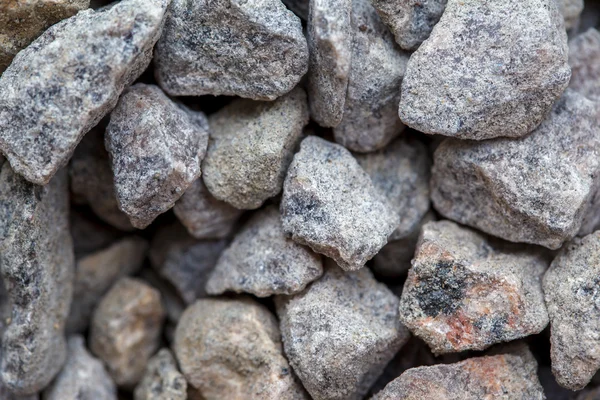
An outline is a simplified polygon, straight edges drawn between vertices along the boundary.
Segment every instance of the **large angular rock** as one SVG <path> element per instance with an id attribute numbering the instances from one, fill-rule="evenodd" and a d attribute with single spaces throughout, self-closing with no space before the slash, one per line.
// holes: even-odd
<path id="1" fill-rule="evenodd" d="M 448 0 L 445 11 L 429 37 L 410 58 L 402 85 L 399 113 L 402 121 L 407 125 L 425 133 L 438 134 L 464 139 L 482 140 L 497 137 L 520 137 L 534 130 L 544 119 L 569 83 L 570 69 L 567 63 L 568 55 L 567 38 L 562 19 L 555 0 L 534 0 L 530 1 L 512 0 L 483 1 L 473 0 Z"/>
<path id="2" fill-rule="evenodd" d="M 290 367 L 282 352 L 280 334 L 275 317 L 263 306 L 248 298 L 236 299 L 206 299 L 198 300 L 185 311 L 180 320 L 175 334 L 174 351 L 182 371 L 190 385 L 197 389 L 206 400 L 231 399 L 266 399 L 278 400 L 307 399 L 301 385 L 294 378 Z"/>
<path id="3" fill-rule="evenodd" d="M 74 262 L 73 245 L 69 230 L 69 200 L 67 172 L 63 168 L 46 187 L 31 184 L 15 173 L 7 162 L 1 166 L 0 179 L 0 271 L 12 308 L 10 322 L 2 336 L 0 376 L 6 387 L 16 394 L 23 395 L 36 393 L 49 384 L 62 366 L 66 357 L 66 344 L 64 329 L 71 301 L 73 288 Z"/>
<path id="4" fill-rule="evenodd" d="M 278 0 L 220 0 L 216 2 L 173 0 L 163 34 L 157 45 L 155 61 L 156 79 L 166 92 L 174 96 L 190 95 L 197 96 L 206 94 L 239 96 L 259 100 L 272 100 L 292 90 L 307 71 L 308 59 L 308 50 L 299 19 Z"/>
<path id="5" fill-rule="evenodd" d="M 409 338 L 409 332 L 399 323 L 398 312 L 399 299 L 384 285 L 377 282 L 367 268 L 354 272 L 344 272 L 329 260 L 322 278 L 311 285 L 305 291 L 293 296 L 276 296 L 276 308 L 280 321 L 285 353 L 304 386 L 314 399 L 361 399 L 399 349 Z"/>
<path id="6" fill-rule="evenodd" d="M 157 86 L 138 83 L 125 91 L 116 108 L 111 114 L 110 122 L 106 130 L 105 144 L 111 160 L 117 199 L 120 207 L 128 216 L 133 226 L 140 229 L 147 227 L 158 215 L 170 209 L 186 190 L 201 174 L 200 164 L 206 153 L 208 142 L 208 132 L 205 126 L 198 124 L 190 112 L 180 107 L 166 96 Z"/>
<path id="7" fill-rule="evenodd" d="M 298 243 L 310 246 L 315 251 L 332 258 L 345 270 L 358 270 L 385 245 L 389 236 L 398 226 L 398 214 L 392 209 L 383 195 L 373 184 L 369 176 L 345 148 L 315 136 L 309 136 L 302 142 L 300 150 L 295 156 L 286 176 L 281 204 L 281 211 L 284 232 Z"/>
<path id="8" fill-rule="evenodd" d="M 248 100 L 237 100 L 216 113 L 210 116 L 211 138 L 206 157 L 202 165 L 204 183 L 215 198 L 227 202 L 238 209 L 255 209 L 260 207 L 267 199 L 276 195 L 281 191 L 286 171 L 292 159 L 295 150 L 302 137 L 303 127 L 308 123 L 309 117 L 306 95 L 300 87 L 273 102 L 259 102 Z"/>
<path id="9" fill-rule="evenodd" d="M 94 126 L 115 106 L 122 90 L 133 82 L 150 63 L 154 44 L 161 33 L 163 18 L 170 0 L 123 0 L 111 7 L 96 11 L 86 10 L 53 26 L 17 55 L 10 66 L 0 78 L 0 150 L 17 173 L 36 184 L 47 184 L 56 171 L 67 162 L 79 141 Z"/>
<path id="10" fill-rule="evenodd" d="M 170 350 L 163 348 L 153 357 L 149 361 L 144 376 L 134 392 L 134 396 L 135 400 L 187 400 L 187 383 L 184 376 L 179 372 L 174 358 Z"/>
<path id="11" fill-rule="evenodd" d="M 600 101 L 600 32 L 594 28 L 590 29 L 572 39 L 569 43 L 569 62 L 572 72 L 569 87 L 587 97 L 596 101 Z"/>
<path id="12" fill-rule="evenodd" d="M 597 189 L 600 170 L 600 160 L 597 155 L 600 150 L 600 126 L 596 104 L 569 90 L 556 104 L 552 112 L 539 128 L 531 134 L 519 139 L 498 139 L 479 142 L 446 140 L 435 151 L 431 185 L 433 203 L 438 212 L 448 218 L 510 241 L 539 244 L 555 250 L 578 232 L 589 203 Z"/>
<path id="13" fill-rule="evenodd" d="M 400 320 L 416 335 L 428 343 L 434 353 L 458 352 L 468 350 L 482 350 L 496 343 L 510 341 L 541 332 L 549 322 L 541 282 L 548 263 L 538 250 L 525 250 L 509 244 L 491 242 L 483 235 L 449 221 L 428 222 L 423 227 L 415 255 L 402 293 L 400 305 Z"/>

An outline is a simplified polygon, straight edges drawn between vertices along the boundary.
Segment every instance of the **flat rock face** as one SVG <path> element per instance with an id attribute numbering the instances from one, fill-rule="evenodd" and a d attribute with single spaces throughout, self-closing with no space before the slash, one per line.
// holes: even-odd
<path id="1" fill-rule="evenodd" d="M 539 128 L 531 134 L 519 139 L 497 139 L 480 142 L 446 140 L 435 150 L 431 186 L 433 203 L 438 212 L 448 218 L 510 241 L 539 244 L 555 250 L 578 232 L 589 203 L 596 191 L 600 165 L 597 154 L 600 150 L 600 125 L 595 104 L 572 91 L 568 90 Z"/>
<path id="2" fill-rule="evenodd" d="M 170 0 L 124 0 L 111 7 L 98 11 L 86 10 L 51 27 L 29 46 L 17 55 L 10 66 L 0 78 L 0 149 L 15 171 L 33 183 L 45 185 L 61 166 L 65 165 L 79 141 L 94 126 L 116 105 L 120 93 L 138 77 L 151 61 L 153 47 L 161 32 L 163 18 Z"/>
<path id="3" fill-rule="evenodd" d="M 233 291 L 237 293 L 250 293 L 261 298 L 277 294 L 294 294 L 300 292 L 311 282 L 319 278 L 322 273 L 321 257 L 313 252 L 308 248 L 298 244 L 285 236 L 282 225 L 280 213 L 274 205 L 263 210 L 256 212 L 248 222 L 236 236 L 231 244 L 222 254 L 206 285 L 207 294 L 218 295 L 228 291 Z"/>
<path id="4" fill-rule="evenodd" d="M 600 101 L 600 33 L 595 28 L 591 28 L 584 33 L 578 35 L 569 42 L 569 62 L 572 72 L 572 76 L 570 82 L 569 87 L 592 100 Z"/>
<path id="5" fill-rule="evenodd" d="M 496 343 L 509 341 L 541 332 L 548 323 L 548 316 L 544 302 L 541 281 L 547 265 L 543 256 L 535 251 L 508 247 L 517 247 L 504 243 L 492 243 L 483 235 L 449 221 L 428 222 L 424 225 L 402 294 L 400 306 L 400 320 L 416 335 L 428 343 L 434 353 L 458 352 L 468 350 L 482 350 Z"/>
<path id="6" fill-rule="evenodd" d="M 128 215 L 133 226 L 140 229 L 147 227 L 158 215 L 170 209 L 186 190 L 201 174 L 201 162 L 205 155 L 208 142 L 208 132 L 205 127 L 198 124 L 190 114 L 168 98 L 157 86 L 139 83 L 126 90 L 112 113 L 105 137 L 105 146 L 109 153 L 114 174 L 115 190 L 120 209 Z"/>
<path id="7" fill-rule="evenodd" d="M 386 244 L 388 238 L 398 225 L 399 219 L 397 213 L 393 211 L 384 197 L 373 184 L 369 176 L 347 150 L 341 146 L 324 140 L 315 136 L 309 136 L 302 142 L 300 150 L 295 156 L 286 176 L 281 204 L 282 221 L 284 232 L 298 243 L 310 246 L 314 251 L 332 258 L 345 270 L 355 270 L 360 268 Z"/>
<path id="8" fill-rule="evenodd" d="M 62 366 L 66 357 L 66 342 L 64 336 L 64 329 L 72 297 L 74 270 L 73 245 L 69 230 L 69 200 L 67 172 L 63 168 L 47 186 L 43 187 L 31 184 L 15 173 L 7 162 L 1 166 L 0 179 L 0 271 L 12 309 L 10 323 L 4 331 L 2 338 L 0 376 L 6 387 L 15 394 L 26 395 L 36 393 L 49 384 Z"/>
<path id="9" fill-rule="evenodd" d="M 444 364 L 414 368 L 410 369 L 386 386 L 386 388 L 375 396 L 372 400 L 413 400 L 432 399 L 455 400 L 508 399 L 542 400 L 546 398 L 537 376 L 537 362 L 529 350 L 525 348 L 514 353 L 471 358 L 454 364 Z"/>
<path id="10" fill-rule="evenodd" d="M 306 40 L 303 35 L 300 20 L 278 0 L 255 0 L 245 1 L 235 0 L 201 1 L 173 0 L 163 34 L 158 42 L 155 60 L 156 78 L 163 89 L 171 95 L 233 95 L 260 100 L 272 100 L 292 90 L 307 71 L 308 61 L 308 52 Z"/>
<path id="11" fill-rule="evenodd" d="M 544 278 L 544 290 L 551 326 L 551 349 L 552 369 L 558 383 L 571 390 L 579 390 L 588 384 L 600 366 L 599 350 L 600 340 L 597 333 L 600 328 L 600 312 L 597 307 L 598 299 L 598 275 L 600 271 L 600 230 L 583 238 L 577 238 L 566 245 L 552 263 Z"/>
<path id="12" fill-rule="evenodd" d="M 187 383 L 184 376 L 179 371 L 176 362 L 170 350 L 163 348 L 153 357 L 149 361 L 144 376 L 134 392 L 134 396 L 135 400 L 187 400 Z"/>
<path id="13" fill-rule="evenodd" d="M 322 278 L 312 284 L 305 291 L 293 296 L 276 296 L 276 308 L 280 321 L 285 353 L 304 386 L 314 399 L 361 399 L 381 373 L 386 365 L 409 338 L 409 332 L 400 324 L 398 316 L 398 298 L 384 285 L 377 282 L 367 268 L 354 272 L 344 272 L 329 259 Z"/>
<path id="14" fill-rule="evenodd" d="M 569 82 L 570 69 L 567 63 L 568 53 L 567 38 L 562 19 L 554 0 L 535 0 L 531 1 L 511 0 L 486 1 L 472 0 L 449 0 L 444 13 L 428 40 L 411 56 L 402 85 L 402 93 L 399 110 L 401 120 L 407 125 L 425 133 L 438 134 L 464 139 L 482 140 L 497 137 L 520 137 L 534 130 L 544 119 Z"/>
<path id="15" fill-rule="evenodd" d="M 290 367 L 282 352 L 280 334 L 275 317 L 263 306 L 248 298 L 236 299 L 208 299 L 198 300 L 185 311 L 180 320 L 175 334 L 174 351 L 179 364 L 189 384 L 198 390 L 206 400 L 229 399 L 237 400 L 248 399 L 307 399 L 302 387 L 294 378 Z"/>
<path id="16" fill-rule="evenodd" d="M 306 95 L 300 87 L 273 102 L 259 102 L 248 100 L 237 100 L 211 116 L 209 120 L 211 135 L 207 154 L 202 166 L 204 183 L 215 198 L 226 202 L 239 209 L 255 209 L 260 207 L 265 200 L 278 194 L 281 190 L 286 171 L 292 159 L 295 150 L 302 137 L 303 127 L 308 123 L 309 117 Z"/>

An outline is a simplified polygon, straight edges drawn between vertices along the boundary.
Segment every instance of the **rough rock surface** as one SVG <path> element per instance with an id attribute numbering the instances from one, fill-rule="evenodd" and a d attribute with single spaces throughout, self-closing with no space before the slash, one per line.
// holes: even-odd
<path id="1" fill-rule="evenodd" d="M 60 373 L 54 381 L 44 392 L 44 400 L 117 400 L 117 390 L 115 385 L 108 373 L 106 371 L 101 361 L 92 356 L 85 347 L 84 337 L 77 335 L 68 338 L 68 353 L 66 363 Z"/>
<path id="2" fill-rule="evenodd" d="M 308 123 L 309 117 L 306 95 L 301 88 L 297 89 L 273 102 L 258 102 L 250 100 L 237 100 L 211 116 L 209 120 L 211 131 L 210 141 L 206 157 L 202 165 L 204 182 L 213 196 L 240 209 L 255 209 L 261 206 L 265 200 L 278 194 L 281 190 L 286 171 L 292 159 L 295 150 L 302 137 L 304 126 Z"/>
<path id="3" fill-rule="evenodd" d="M 261 298 L 277 294 L 294 294 L 300 292 L 311 282 L 319 278 L 323 274 L 321 257 L 313 252 L 308 248 L 298 244 L 285 236 L 282 225 L 280 213 L 274 205 L 263 210 L 256 212 L 248 222 L 236 236 L 230 246 L 223 252 L 210 276 L 206 286 L 207 293 L 213 295 L 221 294 L 227 291 L 233 291 L 237 293 L 250 293 Z"/>
<path id="4" fill-rule="evenodd" d="M 572 39 L 569 43 L 569 62 L 572 72 L 569 87 L 587 97 L 596 101 L 600 101 L 600 32 L 594 28 L 590 29 Z"/>
<path id="5" fill-rule="evenodd" d="M 300 20 L 278 0 L 259 0 L 241 1 L 237 0 L 201 1 L 173 0 L 165 25 L 164 32 L 157 45 L 155 61 L 156 79 L 164 90 L 171 95 L 233 95 L 260 100 L 272 100 L 292 90 L 307 71 L 308 59 L 307 43 L 303 35 Z"/>
<path id="6" fill-rule="evenodd" d="M 404 124 L 423 132 L 460 138 L 481 140 L 497 137 L 520 137 L 534 130 L 544 119 L 569 82 L 570 73 L 566 32 L 555 0 L 534 0 L 530 1 L 512 0 L 483 1 L 475 0 L 448 0 L 444 14 L 436 25 L 429 39 L 411 56 L 402 85 L 399 113 Z"/>
<path id="7" fill-rule="evenodd" d="M 566 29 L 568 30 L 576 26 L 580 15 L 583 10 L 584 6 L 584 0 L 558 0 L 557 3 L 560 11 L 564 19 L 564 24 Z"/>
<path id="8" fill-rule="evenodd" d="M 184 376 L 179 372 L 174 358 L 170 350 L 163 348 L 153 357 L 149 361 L 143 378 L 135 390 L 134 395 L 135 400 L 187 400 L 187 383 Z"/>
<path id="9" fill-rule="evenodd" d="M 186 190 L 201 174 L 200 164 L 206 153 L 208 142 L 208 131 L 196 122 L 189 112 L 181 108 L 171 100 L 156 86 L 139 83 L 126 90 L 112 113 L 105 137 L 105 144 L 110 156 L 114 177 L 117 200 L 121 209 L 128 215 L 133 226 L 142 229 L 146 227 L 160 214 L 170 209 Z"/>
<path id="10" fill-rule="evenodd" d="M 383 195 L 376 189 L 368 175 L 344 147 L 314 136 L 308 136 L 301 144 L 300 151 L 295 155 L 286 177 L 281 204 L 281 211 L 284 232 L 298 243 L 308 245 L 315 251 L 332 258 L 345 270 L 358 270 L 385 245 L 389 236 L 398 226 L 398 214 L 391 209 Z"/>
<path id="11" fill-rule="evenodd" d="M 72 302 L 67 325 L 67 332 L 82 332 L 88 327 L 93 311 L 101 299 L 114 283 L 123 277 L 137 272 L 141 267 L 148 249 L 147 241 L 137 237 L 129 237 L 118 241 L 106 248 L 85 256 L 77 260 L 74 283 L 73 298 L 76 300 Z"/>
<path id="12" fill-rule="evenodd" d="M 362 398 L 400 348 L 409 338 L 409 332 L 399 323 L 398 312 L 399 299 L 384 285 L 377 282 L 367 268 L 354 272 L 344 272 L 328 259 L 323 277 L 308 287 L 305 291 L 293 296 L 276 296 L 277 313 L 279 317 L 285 353 L 304 386 L 314 399 L 358 399 Z"/>
<path id="13" fill-rule="evenodd" d="M 263 306 L 248 298 L 234 299 L 206 299 L 198 300 L 185 311 L 180 320 L 175 334 L 174 351 L 180 366 L 189 384 L 197 389 L 206 400 L 231 399 L 270 399 L 275 400 L 304 399 L 305 395 L 301 385 L 295 381 L 290 367 L 282 352 L 280 334 L 275 317 Z"/>
<path id="14" fill-rule="evenodd" d="M 105 295 L 94 312 L 90 330 L 90 350 L 105 363 L 109 373 L 117 385 L 131 389 L 141 379 L 148 361 L 159 345 L 160 335 L 165 312 L 162 306 L 159 292 L 138 279 L 126 278 L 121 278 Z"/>
<path id="15" fill-rule="evenodd" d="M 31 184 L 15 173 L 7 162 L 1 166 L 0 179 L 0 271 L 12 308 L 10 323 L 3 333 L 1 354 L 0 377 L 9 390 L 20 395 L 36 393 L 49 384 L 62 366 L 66 357 L 66 341 L 64 337 L 64 329 L 72 297 L 74 266 L 73 245 L 69 230 L 69 200 L 67 171 L 62 169 L 46 187 Z"/>
<path id="16" fill-rule="evenodd" d="M 539 128 L 531 134 L 519 139 L 497 139 L 479 142 L 446 140 L 435 151 L 431 185 L 433 203 L 438 212 L 448 218 L 477 228 L 487 233 L 512 241 L 539 244 L 552 249 L 559 248 L 563 242 L 572 238 L 579 230 L 588 205 L 598 186 L 600 139 L 598 134 L 600 127 L 596 104 L 567 89 L 563 98 L 556 103 L 552 112 Z"/>
<path id="17" fill-rule="evenodd" d="M 551 326 L 551 349 L 552 369 L 558 383 L 563 386 L 572 390 L 582 389 L 600 368 L 600 360 L 599 356 L 600 340 L 598 333 L 600 329 L 600 312 L 598 308 L 598 278 L 600 271 L 600 230 L 583 238 L 577 238 L 567 244 L 552 263 L 544 278 L 544 289 Z"/>
<path id="18" fill-rule="evenodd" d="M 96 11 L 86 10 L 51 27 L 29 46 L 18 54 L 0 78 L 0 150 L 9 161 L 15 171 L 33 183 L 46 185 L 59 168 L 65 164 L 80 140 L 95 125 L 116 105 L 120 93 L 138 77 L 151 61 L 153 47 L 161 32 L 163 18 L 170 0 L 123 0 L 111 7 Z"/>
<path id="19" fill-rule="evenodd" d="M 548 316 L 544 302 L 541 280 L 548 264 L 539 250 L 525 250 L 511 244 L 490 242 L 485 236 L 449 221 L 428 222 L 423 227 L 412 265 L 402 293 L 400 305 L 400 320 L 416 335 L 428 343 L 434 353 L 458 352 L 468 350 L 482 350 L 496 343 L 506 342 L 541 332 L 548 323 Z"/>

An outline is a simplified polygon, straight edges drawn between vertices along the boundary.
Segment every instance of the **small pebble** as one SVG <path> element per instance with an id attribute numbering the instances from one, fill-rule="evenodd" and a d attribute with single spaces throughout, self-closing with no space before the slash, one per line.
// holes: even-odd
<path id="1" fill-rule="evenodd" d="M 187 400 L 187 383 L 183 375 L 179 371 L 174 358 L 170 350 L 163 348 L 154 356 L 148 362 L 144 376 L 134 391 L 134 400 Z"/>

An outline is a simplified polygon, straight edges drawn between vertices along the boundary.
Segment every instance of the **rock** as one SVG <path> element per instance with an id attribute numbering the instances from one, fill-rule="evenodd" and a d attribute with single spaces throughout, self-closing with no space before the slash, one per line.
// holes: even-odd
<path id="1" fill-rule="evenodd" d="M 183 375 L 179 372 L 174 358 L 170 350 L 163 348 L 153 357 L 149 361 L 143 378 L 135 390 L 134 395 L 135 400 L 187 400 L 187 383 Z"/>
<path id="2" fill-rule="evenodd" d="M 569 87 L 592 100 L 600 101 L 600 33 L 595 28 L 591 28 L 584 33 L 580 34 L 569 42 L 569 62 L 572 72 Z"/>
<path id="3" fill-rule="evenodd" d="M 559 9 L 564 19 L 564 27 L 568 30 L 576 26 L 584 7 L 584 0 L 558 0 L 557 3 Z"/>
<path id="4" fill-rule="evenodd" d="M 415 255 L 402 293 L 400 305 L 400 320 L 411 332 L 425 341 L 436 354 L 469 350 L 482 350 L 496 343 L 507 342 L 541 332 L 548 323 L 548 316 L 544 302 L 541 281 L 548 264 L 539 250 L 518 248 L 505 243 L 494 243 L 484 236 L 470 229 L 462 227 L 450 221 L 427 222 L 423 227 Z"/>
<path id="5" fill-rule="evenodd" d="M 414 368 L 410 369 L 386 386 L 384 390 L 373 397 L 373 400 L 410 400 L 433 399 L 456 400 L 507 399 L 517 399 L 540 400 L 545 399 L 544 392 L 537 376 L 537 362 L 529 350 L 525 346 L 523 349 L 513 353 L 471 358 L 454 364 L 444 364 Z"/>
<path id="6" fill-rule="evenodd" d="M 286 7 L 303 20 L 308 20 L 309 10 L 309 6 L 310 0 L 282 0 Z"/>
<path id="7" fill-rule="evenodd" d="M 398 227 L 399 221 L 397 213 L 393 211 L 384 197 L 376 188 L 367 174 L 347 150 L 339 145 L 328 142 L 315 136 L 309 136 L 302 142 L 300 150 L 295 156 L 286 176 L 281 204 L 282 221 L 284 232 L 298 243 L 310 246 L 314 251 L 332 258 L 345 270 L 358 270 L 385 245 L 390 234 Z"/>
<path id="8" fill-rule="evenodd" d="M 175 96 L 225 95 L 238 96 L 259 100 L 272 100 L 292 90 L 307 71 L 308 59 L 308 50 L 299 19 L 278 0 L 251 1 L 223 0 L 216 2 L 199 1 L 191 3 L 185 0 L 174 0 L 170 8 L 170 13 L 166 21 L 164 32 L 157 45 L 155 60 L 155 76 L 161 87 L 169 94 Z"/>
<path id="9" fill-rule="evenodd" d="M 12 60 L 19 51 L 26 47 L 48 27 L 89 7 L 90 0 L 44 0 L 22 1 L 7 1 L 0 2 L 0 75 L 9 66 Z"/>
<path id="10" fill-rule="evenodd" d="M 0 78 L 0 93 L 4 93 L 0 100 L 0 150 L 16 172 L 35 184 L 46 184 L 61 166 L 65 165 L 79 141 L 93 127 L 115 106 L 122 90 L 133 82 L 150 63 L 154 44 L 161 33 L 163 18 L 170 0 L 123 0 L 111 7 L 96 11 L 86 10 L 51 27 L 29 46 L 18 54 Z"/>
<path id="11" fill-rule="evenodd" d="M 173 208 L 175 214 L 191 235 L 198 239 L 216 239 L 225 238 L 229 236 L 242 212 L 225 202 L 218 200 L 212 196 L 201 178 L 198 178 L 186 191 Z"/>
<path id="12" fill-rule="evenodd" d="M 257 102 L 249 100 L 236 100 L 210 117 L 211 136 L 207 154 L 202 166 L 204 183 L 215 198 L 227 202 L 238 209 L 255 209 L 260 207 L 265 200 L 278 194 L 281 190 L 286 171 L 292 159 L 295 150 L 302 137 L 303 127 L 308 123 L 309 117 L 305 93 L 300 87 L 274 102 Z"/>
<path id="13" fill-rule="evenodd" d="M 398 312 L 399 299 L 384 285 L 377 282 L 366 267 L 356 272 L 344 272 L 328 259 L 323 277 L 311 285 L 305 291 L 293 296 L 276 296 L 276 307 L 279 318 L 285 353 L 304 386 L 314 399 L 361 399 L 384 369 L 386 365 L 409 338 L 409 332 L 399 323 Z"/>
<path id="14" fill-rule="evenodd" d="M 23 396 L 14 394 L 5 386 L 4 385 L 2 381 L 0 379 L 0 398 L 4 400 L 39 400 L 39 396 L 38 394 L 24 395 Z M 203 399 L 198 399 L 201 400 Z"/>
<path id="15" fill-rule="evenodd" d="M 447 0 L 420 0 L 398 1 L 372 0 L 373 5 L 381 18 L 394 35 L 396 41 L 402 49 L 410 50 L 414 50 L 418 48 L 424 40 L 428 38 L 433 28 L 438 22 L 444 11 Z"/>
<path id="16" fill-rule="evenodd" d="M 70 211 L 70 228 L 73 241 L 75 256 L 79 258 L 91 253 L 109 246 L 113 242 L 122 237 L 124 233 L 111 226 L 104 224 L 93 216 L 89 215 L 83 211 L 72 208 Z"/>
<path id="17" fill-rule="evenodd" d="M 15 173 L 8 163 L 3 163 L 0 174 L 0 273 L 12 306 L 11 319 L 2 336 L 0 376 L 8 390 L 18 395 L 30 395 L 38 392 L 48 384 L 60 370 L 66 358 L 66 344 L 64 329 L 72 297 L 74 269 L 73 245 L 69 230 L 69 205 L 68 182 L 66 170 L 62 169 L 46 187 L 31 184 Z"/>
<path id="18" fill-rule="evenodd" d="M 205 285 L 209 275 L 227 244 L 225 240 L 200 241 L 190 237 L 181 225 L 175 224 L 160 229 L 152 240 L 150 255 L 150 260 L 153 268 L 160 276 L 171 284 L 186 303 L 190 304 L 199 298 L 206 297 Z"/>
<path id="19" fill-rule="evenodd" d="M 443 142 L 435 151 L 431 185 L 433 203 L 438 212 L 448 218 L 510 241 L 539 244 L 552 249 L 558 248 L 577 233 L 588 205 L 598 186 L 599 162 L 597 154 L 600 149 L 600 125 L 595 104 L 572 91 L 568 90 L 539 128 L 531 134 L 519 139 L 498 139 L 480 142 L 449 140 Z"/>
<path id="20" fill-rule="evenodd" d="M 138 237 L 127 237 L 116 242 L 110 246 L 81 258 L 77 260 L 74 284 L 73 301 L 67 323 L 67 332 L 82 332 L 88 327 L 93 311 L 99 302 L 112 285 L 121 278 L 135 273 L 141 268 L 149 246 L 146 241 Z"/>
<path id="21" fill-rule="evenodd" d="M 275 317 L 263 306 L 247 297 L 236 299 L 206 299 L 198 300 L 186 310 L 180 320 L 175 334 L 174 351 L 182 371 L 190 385 L 197 389 L 206 400 L 221 399 L 303 399 L 307 398 L 300 384 L 295 381 L 288 363 L 282 353 L 279 331 Z"/>
<path id="22" fill-rule="evenodd" d="M 265 297 L 277 294 L 285 294 L 290 295 L 300 292 L 311 282 L 319 278 L 323 273 L 321 257 L 305 247 L 298 244 L 286 237 L 283 231 L 280 214 L 274 205 L 255 213 L 255 214 L 235 237 L 231 245 L 223 252 L 206 285 L 206 292 L 211 295 L 218 295 L 228 291 L 239 293 L 250 293 L 258 297 Z"/>
<path id="23" fill-rule="evenodd" d="M 140 229 L 147 227 L 157 216 L 170 209 L 186 190 L 201 174 L 200 164 L 205 155 L 208 142 L 208 130 L 196 123 L 192 116 L 172 101 L 156 86 L 139 83 L 126 90 L 112 113 L 105 137 L 105 146 L 110 156 L 112 169 L 114 173 L 115 191 L 120 208 L 128 215 L 133 226 Z"/>
<path id="24" fill-rule="evenodd" d="M 132 389 L 142 377 L 148 361 L 159 345 L 160 335 L 165 312 L 162 306 L 159 292 L 155 289 L 137 279 L 129 278 L 121 278 L 106 294 L 100 302 L 94 312 L 90 330 L 90 350 L 104 362 L 111 376 L 117 385 Z"/>
<path id="25" fill-rule="evenodd" d="M 472 0 L 448 0 L 445 11 L 429 37 L 410 58 L 402 85 L 399 113 L 401 120 L 410 127 L 429 134 L 440 134 L 457 138 L 481 140 L 497 137 L 520 137 L 534 130 L 545 118 L 568 84 L 571 71 L 567 63 L 568 55 L 567 38 L 562 19 L 554 0 L 502 0 L 487 2 Z"/>
<path id="26" fill-rule="evenodd" d="M 600 340 L 597 333 L 600 328 L 600 312 L 597 307 L 597 298 L 598 274 L 600 270 L 600 230 L 582 238 L 577 238 L 565 245 L 553 262 L 544 278 L 543 286 L 551 325 L 551 347 L 552 369 L 558 383 L 568 389 L 579 390 L 588 384 L 600 366 L 598 355 Z"/>
<path id="27" fill-rule="evenodd" d="M 109 400 L 117 400 L 117 390 L 115 385 L 111 378 L 106 371 L 101 361 L 89 354 L 85 347 L 83 336 L 76 335 L 70 337 L 68 341 L 68 354 L 66 363 L 62 370 L 53 383 L 44 391 L 44 400 L 76 400 L 80 399 Z"/>

